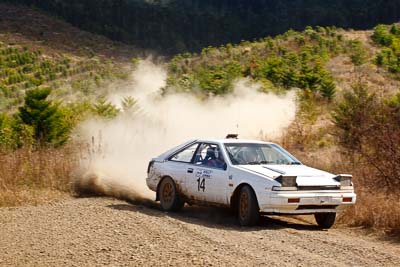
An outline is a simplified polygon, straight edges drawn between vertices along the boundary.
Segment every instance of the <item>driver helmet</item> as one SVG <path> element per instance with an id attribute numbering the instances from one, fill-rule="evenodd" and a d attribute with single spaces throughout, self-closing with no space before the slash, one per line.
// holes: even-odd
<path id="1" fill-rule="evenodd" d="M 206 153 L 207 158 L 213 159 L 217 158 L 215 156 L 216 152 L 215 154 L 215 148 L 209 147 L 207 150 L 207 155 Z"/>
<path id="2" fill-rule="evenodd" d="M 214 151 L 215 158 L 217 158 L 218 159 L 220 155 L 220 152 L 218 148 L 215 148 Z"/>

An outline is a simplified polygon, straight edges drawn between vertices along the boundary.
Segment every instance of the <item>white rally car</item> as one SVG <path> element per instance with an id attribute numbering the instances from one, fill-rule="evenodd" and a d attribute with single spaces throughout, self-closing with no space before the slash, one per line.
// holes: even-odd
<path id="1" fill-rule="evenodd" d="M 336 175 L 306 166 L 301 163 L 293 156 L 277 144 L 268 142 L 241 140 L 229 138 L 220 140 L 192 140 L 170 150 L 150 161 L 147 172 L 148 176 L 146 180 L 148 186 L 151 190 L 156 191 L 156 200 L 160 201 L 162 209 L 166 211 L 177 211 L 182 208 L 185 202 L 189 204 L 207 204 L 229 206 L 237 212 L 239 223 L 243 225 L 252 225 L 256 224 L 261 214 L 314 214 L 317 224 L 322 228 L 329 228 L 334 224 L 336 213 L 351 205 L 354 205 L 356 200 L 351 175 Z"/>

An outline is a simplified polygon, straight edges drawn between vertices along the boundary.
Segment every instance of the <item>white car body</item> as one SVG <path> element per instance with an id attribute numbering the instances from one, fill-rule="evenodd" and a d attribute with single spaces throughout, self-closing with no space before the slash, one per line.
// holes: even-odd
<path id="1" fill-rule="evenodd" d="M 298 165 L 266 164 L 255 165 L 241 164 L 233 164 L 226 148 L 226 144 L 264 144 L 273 145 L 289 153 L 273 143 L 248 140 L 230 139 L 213 140 L 192 140 L 168 151 L 150 162 L 148 170 L 147 184 L 150 189 L 157 192 L 157 188 L 164 177 L 169 177 L 173 179 L 180 194 L 187 203 L 211 204 L 228 206 L 232 204 L 233 198 L 238 189 L 244 184 L 248 185 L 253 189 L 257 199 L 260 213 L 269 214 L 311 214 L 333 212 L 338 212 L 347 207 L 355 204 L 356 198 L 350 175 L 336 175 L 306 166 L 297 161 Z M 212 144 L 218 146 L 226 163 L 225 169 L 221 169 L 197 165 L 192 162 L 179 162 L 171 160 L 171 156 L 196 144 Z M 295 185 L 288 187 L 283 185 L 282 179 L 291 179 L 295 179 Z"/>

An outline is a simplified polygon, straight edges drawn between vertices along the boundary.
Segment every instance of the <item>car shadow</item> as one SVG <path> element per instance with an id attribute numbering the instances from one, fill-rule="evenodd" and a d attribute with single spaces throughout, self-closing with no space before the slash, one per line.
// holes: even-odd
<path id="1" fill-rule="evenodd" d="M 284 229 L 284 228 L 302 231 L 323 231 L 316 225 L 306 221 L 297 219 L 295 217 L 275 216 L 261 216 L 258 224 L 253 227 L 242 227 L 238 225 L 236 217 L 232 210 L 226 208 L 214 207 L 192 206 L 186 205 L 180 212 L 166 212 L 162 211 L 158 203 L 150 200 L 139 200 L 137 201 L 130 201 L 125 204 L 118 204 L 108 205 L 107 207 L 117 210 L 126 211 L 139 212 L 150 216 L 159 217 L 169 217 L 186 223 L 202 225 L 203 226 L 212 228 L 219 227 L 223 227 L 227 230 L 244 231 L 257 231 L 269 229 Z"/>

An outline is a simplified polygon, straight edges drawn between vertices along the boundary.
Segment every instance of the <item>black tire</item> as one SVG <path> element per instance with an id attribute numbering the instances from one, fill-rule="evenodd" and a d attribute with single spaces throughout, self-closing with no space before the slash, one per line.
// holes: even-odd
<path id="1" fill-rule="evenodd" d="M 161 182 L 158 188 L 158 193 L 162 210 L 167 211 L 179 211 L 184 206 L 184 202 L 181 198 L 178 191 L 175 182 L 169 177 L 165 177 Z"/>
<path id="2" fill-rule="evenodd" d="M 239 224 L 242 226 L 252 226 L 256 225 L 259 221 L 260 216 L 258 202 L 254 192 L 250 186 L 245 185 L 240 190 L 237 202 L 237 213 Z"/>
<path id="3" fill-rule="evenodd" d="M 328 229 L 332 227 L 335 222 L 336 217 L 336 213 L 318 213 L 314 214 L 315 219 L 319 227 L 323 229 Z"/>

